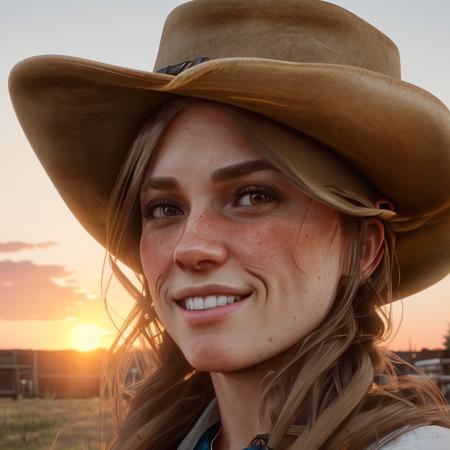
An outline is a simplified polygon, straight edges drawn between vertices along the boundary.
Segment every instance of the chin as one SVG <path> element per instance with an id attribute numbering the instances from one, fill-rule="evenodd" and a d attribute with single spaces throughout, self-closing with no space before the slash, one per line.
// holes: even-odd
<path id="1" fill-rule="evenodd" d="M 209 372 L 232 372 L 244 369 L 249 366 L 248 359 L 246 359 L 244 355 L 237 355 L 233 352 L 224 351 L 223 347 L 198 346 L 194 349 L 182 349 L 185 357 L 191 366 L 200 371 Z"/>

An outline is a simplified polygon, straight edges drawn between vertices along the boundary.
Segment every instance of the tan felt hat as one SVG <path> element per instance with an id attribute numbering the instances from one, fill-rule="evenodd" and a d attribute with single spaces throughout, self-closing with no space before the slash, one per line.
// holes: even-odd
<path id="1" fill-rule="evenodd" d="M 399 50 L 390 39 L 362 19 L 338 6 L 318 0 L 197 0 L 183 4 L 172 11 L 165 23 L 154 71 L 140 71 L 67 56 L 46 55 L 29 58 L 17 64 L 10 74 L 10 93 L 17 116 L 32 147 L 69 208 L 94 238 L 105 246 L 106 214 L 110 193 L 130 145 L 149 114 L 174 97 L 187 96 L 229 104 L 258 113 L 300 131 L 327 146 L 333 157 L 346 164 L 395 206 L 395 219 L 406 226 L 397 232 L 397 248 L 401 273 L 399 294 L 404 297 L 419 291 L 443 278 L 450 270 L 450 182 L 449 171 L 450 149 L 450 113 L 446 106 L 425 90 L 400 80 Z M 330 176 L 341 168 L 327 169 L 325 164 L 309 173 L 310 178 Z M 384 210 L 379 217 L 393 217 Z"/>

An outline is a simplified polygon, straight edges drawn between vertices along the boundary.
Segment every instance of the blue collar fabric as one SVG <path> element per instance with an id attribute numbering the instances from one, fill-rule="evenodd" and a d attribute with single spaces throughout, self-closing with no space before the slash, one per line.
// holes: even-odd
<path id="1" fill-rule="evenodd" d="M 221 419 L 216 397 L 213 398 L 189 432 L 177 448 L 177 450 L 210 450 L 215 438 L 217 437 L 220 431 L 221 423 Z M 256 436 L 244 450 L 274 450 L 267 447 L 268 435 L 262 434 Z"/>
<path id="2" fill-rule="evenodd" d="M 201 436 L 194 449 L 195 450 L 212 450 L 212 444 L 219 434 L 221 427 L 221 422 L 216 422 L 204 432 Z M 242 449 L 243 450 L 269 450 L 271 449 L 264 444 L 267 443 L 267 439 L 266 435 L 259 435 L 251 442 L 258 442 L 258 444 Z"/>
<path id="3" fill-rule="evenodd" d="M 217 422 L 205 431 L 201 436 L 194 449 L 195 450 L 211 450 L 213 442 L 218 435 L 220 431 L 221 426 L 220 422 Z"/>

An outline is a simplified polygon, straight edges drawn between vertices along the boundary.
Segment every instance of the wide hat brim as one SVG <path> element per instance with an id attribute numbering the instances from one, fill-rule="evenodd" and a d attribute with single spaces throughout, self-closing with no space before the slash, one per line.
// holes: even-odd
<path id="1" fill-rule="evenodd" d="M 426 91 L 400 80 L 369 70 L 336 64 L 302 63 L 256 58 L 226 58 L 207 61 L 175 76 L 130 69 L 73 57 L 49 55 L 29 58 L 16 65 L 10 75 L 9 86 L 14 109 L 26 135 L 40 161 L 67 205 L 79 221 L 98 242 L 105 246 L 106 215 L 110 194 L 130 145 L 144 122 L 152 112 L 175 96 L 187 96 L 229 104 L 258 113 L 294 128 L 324 144 L 349 163 L 394 204 L 398 217 L 417 224 L 412 231 L 397 233 L 397 251 L 400 273 L 399 288 L 394 298 L 405 297 L 424 289 L 443 278 L 449 271 L 450 262 L 449 209 L 450 183 L 448 175 L 450 140 L 450 114 L 445 105 Z M 117 256 L 132 267 L 131 259 L 124 254 Z"/>

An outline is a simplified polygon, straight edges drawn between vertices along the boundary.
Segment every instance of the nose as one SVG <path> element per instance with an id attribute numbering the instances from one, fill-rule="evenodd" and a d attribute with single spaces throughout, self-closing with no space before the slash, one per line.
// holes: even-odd
<path id="1" fill-rule="evenodd" d="M 182 233 L 174 251 L 174 263 L 183 270 L 190 270 L 195 271 L 206 270 L 220 266 L 226 261 L 228 254 L 226 246 L 223 240 L 224 234 L 217 219 L 213 218 L 210 212 L 204 212 L 187 219 L 182 230 Z"/>

